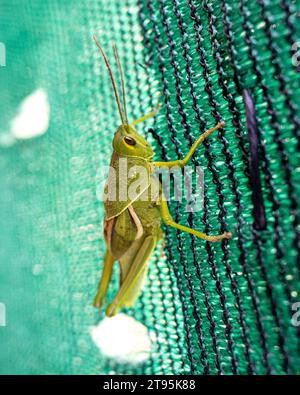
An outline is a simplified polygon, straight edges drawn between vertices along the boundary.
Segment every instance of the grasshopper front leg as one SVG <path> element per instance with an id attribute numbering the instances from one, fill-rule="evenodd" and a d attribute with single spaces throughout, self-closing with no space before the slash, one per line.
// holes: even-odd
<path id="1" fill-rule="evenodd" d="M 224 127 L 225 125 L 225 121 L 221 121 L 214 127 L 210 129 L 209 129 L 199 136 L 199 137 L 194 143 L 187 154 L 183 159 L 175 160 L 177 161 L 163 162 L 153 162 L 153 165 L 157 167 L 166 167 L 170 168 L 176 166 L 183 167 L 188 163 L 198 146 L 208 137 L 214 132 L 219 129 Z"/>
<path id="2" fill-rule="evenodd" d="M 160 108 L 160 103 L 158 102 L 154 110 L 147 114 L 137 119 L 130 124 L 131 127 L 135 127 L 138 124 L 144 121 L 156 116 Z"/>

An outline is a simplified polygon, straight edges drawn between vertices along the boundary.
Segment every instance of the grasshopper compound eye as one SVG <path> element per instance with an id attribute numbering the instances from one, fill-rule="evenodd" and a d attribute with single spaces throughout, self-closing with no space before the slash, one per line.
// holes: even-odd
<path id="1" fill-rule="evenodd" d="M 125 143 L 132 146 L 136 145 L 136 143 L 135 139 L 129 136 L 125 136 L 124 139 Z"/>

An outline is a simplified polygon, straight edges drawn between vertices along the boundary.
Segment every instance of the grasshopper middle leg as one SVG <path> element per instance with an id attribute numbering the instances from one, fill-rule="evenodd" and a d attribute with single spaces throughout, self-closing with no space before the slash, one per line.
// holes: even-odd
<path id="1" fill-rule="evenodd" d="M 188 227 L 179 224 L 174 221 L 169 211 L 167 203 L 164 197 L 162 197 L 161 204 L 161 209 L 162 217 L 165 223 L 170 226 L 180 230 L 194 235 L 200 238 L 210 242 L 217 242 L 222 240 L 231 238 L 232 234 L 230 232 L 226 232 L 220 235 L 211 236 Z"/>

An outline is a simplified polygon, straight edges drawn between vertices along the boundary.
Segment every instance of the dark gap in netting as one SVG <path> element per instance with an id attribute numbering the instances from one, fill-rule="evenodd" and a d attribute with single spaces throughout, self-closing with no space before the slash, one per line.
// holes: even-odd
<path id="1" fill-rule="evenodd" d="M 221 48 L 217 38 L 217 30 L 215 25 L 216 21 L 211 6 L 204 2 L 203 7 L 207 14 L 208 18 L 209 30 L 213 52 L 213 55 L 216 62 L 216 70 L 218 74 L 218 83 L 221 89 L 224 98 L 228 104 L 228 109 L 235 117 L 238 112 L 236 107 L 234 98 L 230 94 L 229 90 L 226 84 L 227 79 L 222 64 L 222 57 L 220 53 Z M 223 147 L 222 151 L 225 158 L 225 162 L 229 172 L 229 176 L 231 183 L 231 190 L 234 195 L 234 199 L 237 209 L 235 217 L 236 217 L 238 226 L 238 234 L 241 235 L 242 231 L 241 212 L 242 214 L 241 195 L 239 191 L 237 179 L 235 175 L 235 169 L 233 163 L 233 158 L 229 148 L 227 140 L 220 134 L 220 138 Z M 231 282 L 231 288 L 237 302 L 237 307 L 242 333 L 242 337 L 245 344 L 245 357 L 248 364 L 248 373 L 252 375 L 255 369 L 254 364 L 251 360 L 250 355 L 250 347 L 247 328 L 245 324 L 245 315 L 241 301 L 237 282 L 232 277 L 232 271 L 230 265 L 226 264 L 226 272 Z M 204 75 L 206 79 L 206 85 L 211 88 L 208 89 L 209 99 L 215 113 L 220 117 L 217 104 L 213 97 L 212 87 L 208 78 Z M 205 54 L 198 42 L 198 51 L 200 54 L 203 64 L 206 64 L 206 71 L 208 68 Z M 225 249 L 225 245 L 222 245 L 223 253 L 229 255 L 228 249 Z M 197 19 L 197 25 L 201 27 L 202 26 L 199 16 Z M 239 134 L 241 133 L 241 127 L 238 122 Z M 239 247 L 242 247 L 243 242 L 239 240 Z M 242 268 L 245 269 L 245 262 L 243 262 Z M 245 164 L 248 165 L 248 158 Z M 197 17 L 196 12 L 194 17 Z M 244 173 L 247 175 L 247 171 Z"/>
<path id="2" fill-rule="evenodd" d="M 191 368 L 191 373 L 196 372 L 196 364 L 193 357 L 193 350 L 191 344 L 191 333 L 187 315 L 188 308 L 185 300 L 182 281 L 180 277 L 176 261 L 169 246 L 172 245 L 169 232 L 166 232 L 168 240 L 168 245 L 166 248 L 170 259 L 173 263 L 175 276 L 176 276 L 177 286 L 179 291 L 179 295 L 182 305 L 182 309 L 186 340 L 187 344 L 187 353 Z M 152 63 L 153 49 L 147 35 L 147 32 L 144 23 L 145 19 L 142 10 L 143 7 L 140 0 L 138 0 L 139 13 L 139 17 L 144 39 L 144 44 L 150 57 L 149 56 L 148 62 L 146 58 L 145 60 L 149 68 Z M 164 104 L 167 110 L 169 106 L 167 99 L 168 95 L 166 79 L 164 78 L 165 68 L 161 59 L 160 48 L 158 43 L 158 56 L 160 59 L 161 71 L 163 82 Z M 161 150 L 163 160 L 167 161 L 166 150 L 161 140 L 155 132 L 156 138 L 155 138 L 158 143 Z M 152 13 L 152 7 L 149 0 L 147 0 L 146 6 L 151 16 Z M 172 276 L 170 276 L 171 284 L 171 291 L 173 295 L 173 300 L 175 300 L 175 296 L 173 290 L 174 285 Z M 172 126 L 172 122 L 170 119 L 170 112 L 167 111 L 167 120 Z M 176 321 L 176 328 L 180 327 L 177 321 L 176 313 L 174 316 Z M 182 359 L 182 366 L 184 369 L 184 362 Z M 178 332 L 177 332 L 178 339 L 180 336 Z M 176 308 L 174 304 L 174 312 Z M 156 42 L 157 44 L 158 38 Z"/>
<path id="3" fill-rule="evenodd" d="M 243 272 L 246 278 L 256 319 L 257 325 L 260 335 L 263 354 L 263 361 L 267 374 L 271 374 L 271 369 L 269 363 L 269 353 L 267 345 L 267 335 L 264 329 L 260 312 L 258 295 L 256 291 L 256 285 L 248 272 L 247 267 L 246 251 L 243 246 L 245 242 L 243 232 L 239 232 L 238 244 L 240 245 L 241 253 L 239 260 L 243 268 Z M 224 0 L 222 0 L 223 21 L 225 29 L 225 35 L 227 39 L 227 43 L 229 50 L 228 52 L 229 56 L 229 61 L 234 74 L 234 80 L 237 91 L 242 92 L 242 88 L 243 84 L 240 80 L 240 75 L 236 66 L 235 60 L 237 51 L 234 46 L 234 42 L 232 36 L 232 24 L 229 18 L 227 4 Z M 242 150 L 243 153 L 244 163 L 246 163 L 248 173 L 250 174 L 250 169 L 248 157 L 248 154 L 244 146 Z"/>
<path id="4" fill-rule="evenodd" d="M 271 303 L 271 308 L 274 319 L 278 329 L 278 344 L 283 360 L 282 367 L 285 372 L 288 373 L 290 368 L 290 363 L 288 353 L 286 349 L 286 343 L 284 335 L 283 324 L 278 311 L 278 306 L 274 296 L 273 287 L 269 280 L 262 256 L 261 249 L 261 242 L 259 234 L 253 228 L 253 238 L 256 249 L 256 254 L 262 276 L 266 284 L 266 294 Z M 242 18 L 242 25 L 245 32 L 245 42 L 248 47 L 249 57 L 252 62 L 252 68 L 262 89 L 263 95 L 268 105 L 268 108 L 272 115 L 271 120 L 271 125 L 274 129 L 278 128 L 277 119 L 276 121 L 277 115 L 272 107 L 271 101 L 268 95 L 267 88 L 263 83 L 261 74 L 258 68 L 258 63 L 251 36 L 251 30 L 248 23 L 247 17 L 249 13 L 244 3 L 244 0 L 240 1 L 240 11 Z M 276 258 L 283 255 L 279 245 L 280 234 L 279 231 L 279 204 L 275 196 L 275 189 L 273 185 L 272 178 L 264 145 L 261 141 L 260 147 L 263 163 L 263 167 L 265 174 L 266 183 L 270 192 L 269 193 L 269 197 L 271 202 L 274 215 L 274 231 L 275 235 L 274 240 L 274 245 L 276 249 Z M 285 269 L 281 262 L 277 260 L 280 268 L 279 273 L 281 275 L 282 281 L 286 286 L 286 292 L 290 294 L 289 288 L 284 279 L 285 275 Z M 287 295 L 289 299 L 291 295 Z"/>
<path id="5" fill-rule="evenodd" d="M 250 146 L 251 176 L 252 195 L 253 207 L 253 214 L 254 220 L 253 225 L 256 230 L 266 230 L 266 219 L 264 203 L 263 199 L 260 175 L 259 166 L 259 145 L 258 138 L 257 123 L 254 104 L 250 91 L 248 89 L 244 89 L 243 96 L 245 105 L 246 119 L 247 126 Z"/>
<path id="6" fill-rule="evenodd" d="M 165 9 L 161 2 L 160 10 L 162 17 L 162 22 L 165 28 L 166 33 L 170 50 L 170 61 L 173 68 L 173 72 L 175 79 L 176 98 L 178 105 L 178 111 L 181 117 L 181 122 L 184 131 L 184 135 L 188 142 L 190 148 L 193 143 L 193 139 L 191 135 L 186 113 L 185 114 L 182 98 L 182 91 L 179 71 L 176 62 L 175 43 L 173 39 Z M 216 325 L 213 319 L 212 312 L 206 289 L 203 287 L 202 290 L 205 300 L 205 304 L 207 309 L 207 317 L 210 323 L 210 331 L 212 336 L 216 365 L 218 372 L 221 373 L 221 366 L 220 357 L 217 345 L 217 338 L 215 332 Z M 193 314 L 196 319 L 199 340 L 203 345 L 201 324 L 199 320 L 198 306 L 196 304 L 195 296 L 192 281 L 190 284 L 192 301 L 194 308 Z M 179 239 L 179 246 L 178 246 L 181 258 L 184 262 L 184 254 L 182 246 L 182 237 L 181 232 L 177 232 Z M 196 274 L 199 276 L 200 272 L 197 258 L 196 251 L 193 251 L 194 265 L 196 269 Z M 179 206 L 177 203 L 176 208 L 175 220 L 178 221 L 180 216 L 179 210 Z M 190 227 L 193 227 L 193 218 L 190 214 L 188 220 Z M 194 164 L 199 164 L 193 156 L 192 160 Z M 200 275 L 200 283 L 202 287 L 204 283 Z M 178 158 L 183 157 L 182 153 L 179 153 Z M 211 260 L 213 267 L 214 265 L 213 257 Z M 212 257 L 214 252 L 209 251 Z M 177 144 L 177 140 L 174 139 L 174 143 Z M 226 320 L 224 325 L 228 327 Z M 190 73 L 190 69 L 186 70 Z M 194 236 L 190 236 L 192 240 Z M 199 332 L 201 328 L 201 333 Z"/>
<path id="7" fill-rule="evenodd" d="M 252 61 L 252 67 L 254 72 L 257 77 L 257 80 L 261 87 L 264 99 L 266 101 L 267 105 L 268 114 L 270 114 L 270 124 L 275 133 L 274 140 L 277 146 L 280 157 L 281 164 L 285 174 L 285 181 L 288 187 L 289 200 L 291 208 L 291 215 L 294 219 L 293 224 L 295 236 L 294 241 L 294 245 L 296 245 L 297 251 L 300 251 L 300 230 L 298 229 L 299 219 L 299 212 L 297 208 L 298 204 L 297 202 L 297 198 L 294 194 L 294 190 L 291 179 L 291 169 L 289 165 L 288 157 L 285 151 L 283 143 L 280 134 L 280 125 L 278 121 L 278 115 L 274 109 L 273 104 L 268 92 L 268 87 L 264 84 L 262 75 L 259 69 L 258 62 L 255 55 L 254 45 L 251 38 L 251 32 L 249 27 L 247 21 L 245 14 L 242 14 L 243 18 L 244 18 L 245 40 L 249 48 L 249 57 Z M 275 192 L 275 189 L 272 191 Z"/>
<path id="8" fill-rule="evenodd" d="M 258 300 L 255 288 L 246 268 L 246 254 L 243 246 L 244 240 L 241 227 L 242 225 L 240 217 L 241 213 L 240 196 L 235 199 L 238 209 L 237 217 L 239 230 L 238 228 L 239 237 L 238 244 L 242 254 L 239 256 L 239 260 L 242 265 L 244 274 L 246 275 L 248 286 L 257 321 L 257 324 L 260 334 L 263 353 L 263 362 L 268 373 L 270 373 L 270 368 L 268 360 L 268 351 L 266 341 L 266 335 L 263 327 L 261 323 L 261 319 L 258 307 Z M 219 74 L 219 83 L 223 92 L 223 96 L 228 102 L 230 104 L 234 106 L 234 99 L 229 96 L 230 94 L 225 81 L 227 81 L 226 77 L 223 77 L 224 73 L 221 64 L 222 60 L 221 54 L 217 52 L 217 47 L 213 46 L 214 49 L 215 59 L 217 63 L 217 70 Z M 225 26 L 225 31 L 228 42 L 228 46 L 230 49 L 229 53 L 231 54 L 230 61 L 234 71 L 236 84 L 237 82 L 238 84 L 237 71 L 231 57 L 233 56 L 232 44 L 230 27 L 229 26 L 226 11 L 226 5 L 223 1 L 222 5 L 223 15 L 223 22 Z M 217 28 L 214 33 L 211 27 L 211 37 L 216 39 Z M 244 157 L 244 161 L 247 168 L 249 167 L 248 158 Z M 214 18 L 212 11 L 209 6 L 207 10 L 210 12 L 212 19 Z M 247 154 L 245 149 L 240 146 L 245 157 Z M 249 171 L 248 170 L 244 173 L 247 175 Z M 239 90 L 238 85 L 237 88 Z"/>
<path id="9" fill-rule="evenodd" d="M 226 9 L 225 7 L 224 9 Z M 226 19 L 227 21 L 227 18 Z"/>
<path id="10" fill-rule="evenodd" d="M 290 167 L 287 153 L 285 151 L 282 139 L 280 135 L 280 125 L 278 121 L 278 115 L 274 109 L 271 99 L 268 94 L 267 86 L 264 85 L 262 75 L 255 60 L 253 63 L 253 69 L 257 74 L 258 80 L 261 84 L 264 97 L 268 105 L 268 111 L 271 115 L 270 122 L 275 132 L 275 136 L 274 140 L 277 144 L 282 166 L 284 170 L 286 182 L 288 186 L 289 200 L 291 203 L 291 214 L 294 219 L 293 224 L 295 231 L 295 236 L 293 244 L 299 256 L 300 233 L 298 229 L 299 221 L 299 214 L 297 202 L 297 198 L 294 193 L 294 190 L 291 179 L 291 173 L 292 171 Z M 284 255 L 283 251 L 280 245 L 280 241 L 281 237 L 279 229 L 279 221 L 280 217 L 279 212 L 279 201 L 275 197 L 275 188 L 272 181 L 272 173 L 268 170 L 269 166 L 269 162 L 266 151 L 264 151 L 266 167 L 266 173 L 268 172 L 269 185 L 270 189 L 270 197 L 269 197 L 274 209 L 274 226 L 275 232 L 274 244 L 276 251 L 276 258 L 278 262 L 280 279 L 284 285 L 287 299 L 291 305 L 293 303 L 292 294 L 293 289 L 286 279 L 286 270 L 284 264 L 282 264 L 282 259 Z M 270 30 L 270 23 L 266 18 L 264 11 L 262 15 L 266 25 L 265 32 L 268 39 L 268 49 L 270 50 L 272 62 L 275 68 L 274 78 L 278 80 L 283 91 L 281 92 L 285 98 L 285 104 L 290 111 L 290 108 L 286 102 L 288 93 L 284 87 L 285 82 L 282 75 L 280 77 L 281 70 L 277 60 L 276 51 L 272 44 L 272 36 Z M 300 347 L 300 328 L 297 326 L 296 331 Z M 294 124 L 293 119 L 289 120 Z M 260 1 L 261 5 L 265 5 Z M 280 79 L 283 81 L 280 83 Z"/>
<path id="11" fill-rule="evenodd" d="M 197 20 L 195 21 L 199 23 L 196 23 L 197 28 L 198 27 L 201 26 L 199 20 Z M 201 52 L 201 46 L 199 45 L 200 52 L 199 50 L 200 54 Z M 225 94 L 224 96 L 228 101 L 228 96 L 227 98 Z M 237 286 L 235 285 L 237 284 L 233 284 L 233 287 Z M 243 255 L 245 258 L 245 251 Z M 216 109 L 216 106 L 215 107 Z M 244 264 L 243 265 L 244 267 Z M 245 333 L 244 334 L 245 336 Z M 251 370 L 251 367 L 250 368 Z"/>
<path id="12" fill-rule="evenodd" d="M 185 69 L 187 74 L 187 80 L 189 84 L 190 90 L 190 96 L 192 97 L 193 107 L 196 114 L 197 120 L 201 118 L 200 112 L 197 105 L 197 100 L 195 92 L 195 86 L 192 81 L 192 75 L 190 62 L 190 58 L 188 54 L 189 46 L 186 39 L 186 32 L 185 34 L 186 27 L 183 20 L 178 7 L 177 0 L 173 1 L 174 8 L 174 12 L 177 19 L 178 26 L 181 34 L 181 45 L 183 52 L 183 57 L 186 63 Z M 232 369 L 233 373 L 237 374 L 237 361 L 236 361 L 233 349 L 233 342 L 231 338 L 231 330 L 232 328 L 230 323 L 229 312 L 226 306 L 226 298 L 222 288 L 223 288 L 217 274 L 216 266 L 212 265 L 213 276 L 215 277 L 216 282 L 216 286 L 220 299 L 221 304 L 223 311 L 223 318 L 225 326 L 225 336 L 227 340 L 228 347 L 231 357 L 232 365 Z M 222 243 L 224 249 L 223 249 L 225 265 L 227 266 L 227 270 L 231 270 L 228 264 L 228 255 L 227 253 L 228 249 L 226 243 Z M 216 105 L 214 108 L 214 113 L 216 121 L 221 121 L 221 115 L 217 112 Z M 222 231 L 225 231 L 226 227 L 224 220 L 225 210 L 222 216 L 223 225 L 222 223 Z M 210 87 L 210 83 L 208 79 L 206 73 L 205 78 L 206 84 L 206 88 Z M 189 219 L 189 223 L 192 227 L 192 217 L 190 214 Z M 211 106 L 213 104 L 211 100 L 210 102 Z M 199 267 L 197 264 L 197 270 Z M 191 5 L 191 2 L 188 4 Z"/>
<path id="13" fill-rule="evenodd" d="M 157 55 L 159 63 L 159 69 L 161 73 L 166 111 L 166 115 L 168 127 L 171 133 L 171 140 L 174 144 L 175 150 L 178 158 L 183 156 L 180 151 L 175 129 L 174 129 L 171 115 L 172 113 L 172 108 L 168 100 L 169 95 L 167 81 L 165 77 L 165 70 L 164 61 L 161 53 L 162 49 L 162 45 L 159 38 L 160 34 L 157 28 L 156 22 L 153 18 L 153 8 L 150 1 L 147 1 L 147 6 L 155 35 L 154 40 L 157 45 Z M 202 332 L 199 333 L 201 326 L 200 316 L 196 305 L 193 302 L 193 307 L 194 311 L 193 314 L 196 319 L 197 325 L 196 329 L 198 336 L 198 343 L 200 350 L 200 359 L 204 369 L 204 373 L 208 373 L 209 369 L 206 357 L 206 350 L 203 348 L 204 344 L 202 340 L 203 336 Z M 191 348 L 191 343 L 192 331 L 187 327 L 187 334 L 189 353 L 189 357 L 191 364 L 191 369 L 192 373 L 197 372 L 195 362 L 192 356 L 193 352 Z M 194 291 L 188 275 L 185 261 L 180 250 L 180 258 L 187 281 L 191 297 L 194 297 Z M 188 309 L 183 292 L 182 290 L 182 301 L 184 304 L 184 317 L 187 323 L 187 313 Z M 175 266 L 175 272 L 177 280 L 181 282 L 180 275 L 178 270 Z M 171 234 L 167 228 L 166 233 L 169 239 Z M 172 255 L 171 249 L 168 248 L 169 255 Z M 178 238 L 181 239 L 181 234 Z M 162 7 L 160 6 L 160 12 Z M 169 243 L 170 246 L 173 243 Z"/>
<path id="14" fill-rule="evenodd" d="M 273 44 L 273 38 L 270 20 L 268 18 L 266 12 L 264 0 L 257 0 L 261 7 L 261 14 L 265 24 L 264 30 L 268 39 L 267 46 L 271 54 L 272 63 L 274 67 L 275 71 L 273 74 L 275 80 L 279 81 L 279 87 L 280 93 L 284 96 L 284 100 L 286 107 L 289 111 L 288 118 L 293 128 L 293 132 L 297 138 L 298 146 L 298 150 L 300 150 L 300 124 L 297 117 L 295 108 L 289 91 L 286 87 L 286 84 L 282 70 L 277 60 L 279 54 L 277 49 Z M 297 229 L 300 222 L 298 207 L 298 200 L 294 192 L 294 188 L 292 182 L 292 171 L 289 162 L 288 155 L 285 151 L 284 145 L 280 133 L 280 124 L 278 127 L 274 128 L 275 132 L 275 140 L 278 146 L 278 149 L 281 155 L 281 161 L 285 174 L 286 181 L 288 188 L 289 197 L 291 205 L 291 213 L 294 219 L 293 222 L 293 226 L 295 230 L 294 246 L 297 251 L 300 251 L 300 231 Z M 273 122 L 276 126 L 276 113 L 273 114 L 271 104 L 268 112 L 272 113 Z"/>

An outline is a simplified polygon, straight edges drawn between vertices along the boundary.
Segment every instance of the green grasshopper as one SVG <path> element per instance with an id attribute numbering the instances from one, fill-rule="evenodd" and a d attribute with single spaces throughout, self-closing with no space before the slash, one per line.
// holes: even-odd
<path id="1" fill-rule="evenodd" d="M 120 267 L 120 288 L 111 304 L 106 309 L 106 316 L 114 316 L 121 308 L 132 306 L 139 295 L 147 272 L 149 259 L 158 242 L 163 236 L 161 229 L 161 218 L 169 226 L 194 235 L 209 242 L 215 242 L 230 238 L 232 233 L 226 232 L 220 235 L 212 236 L 182 225 L 175 222 L 170 214 L 167 202 L 163 195 L 159 181 L 155 179 L 160 191 L 158 198 L 152 199 L 149 193 L 149 199 L 144 200 L 140 199 L 142 192 L 147 194 L 153 180 L 152 175 L 156 168 L 162 167 L 171 168 L 175 166 L 184 167 L 190 160 L 197 147 L 209 136 L 215 131 L 223 127 L 226 123 L 220 122 L 214 127 L 204 132 L 195 142 L 187 154 L 183 159 L 169 162 L 156 162 L 152 160 L 154 152 L 150 145 L 135 129 L 136 125 L 156 115 L 159 109 L 159 105 L 154 110 L 129 124 L 127 116 L 125 87 L 122 69 L 116 46 L 113 44 L 114 54 L 120 74 L 122 90 L 123 111 L 111 67 L 101 46 L 94 35 L 94 40 L 102 55 L 109 73 L 121 121 L 120 125 L 115 133 L 112 144 L 113 152 L 110 165 L 118 175 L 120 158 L 126 159 L 129 170 L 137 165 L 145 167 L 148 178 L 145 188 L 133 198 L 109 200 L 104 201 L 105 212 L 104 227 L 104 236 L 107 247 L 102 275 L 94 302 L 94 307 L 101 307 L 106 295 L 112 272 L 114 262 L 118 260 Z M 127 181 L 125 188 L 130 188 L 131 180 Z M 110 181 L 110 176 L 105 187 L 106 191 Z M 116 185 L 117 192 L 122 185 Z"/>

